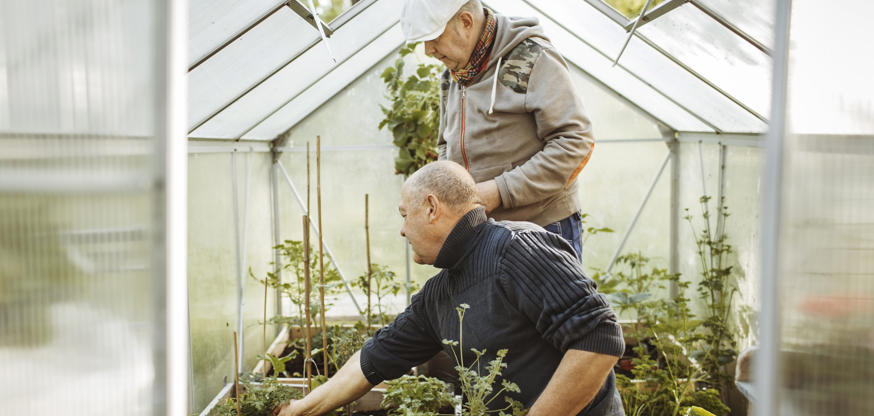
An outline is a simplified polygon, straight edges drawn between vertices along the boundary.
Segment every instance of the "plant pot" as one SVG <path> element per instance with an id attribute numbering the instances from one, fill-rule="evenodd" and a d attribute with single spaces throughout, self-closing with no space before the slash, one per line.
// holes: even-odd
<path id="1" fill-rule="evenodd" d="M 350 404 L 353 412 L 377 412 L 382 410 L 381 403 L 387 387 L 384 383 L 381 383 L 374 387 L 362 397 Z M 212 411 L 224 400 L 230 397 L 233 387 L 233 383 L 229 383 L 213 398 L 207 406 L 200 414 L 200 416 L 209 416 Z M 282 384 L 289 385 L 304 391 L 306 390 L 306 379 L 296 378 L 279 378 L 278 381 Z M 251 383 L 256 385 L 259 383 Z"/>

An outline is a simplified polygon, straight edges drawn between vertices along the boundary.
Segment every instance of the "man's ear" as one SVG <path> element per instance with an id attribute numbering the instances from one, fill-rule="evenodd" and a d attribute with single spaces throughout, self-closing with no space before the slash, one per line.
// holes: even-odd
<path id="1" fill-rule="evenodd" d="M 428 194 L 425 199 L 425 209 L 427 210 L 429 223 L 434 223 L 439 217 L 442 213 L 441 206 L 439 201 L 436 196 L 432 194 Z"/>
<path id="2" fill-rule="evenodd" d="M 464 30 L 470 30 L 473 28 L 475 21 L 474 16 L 470 12 L 464 11 L 459 14 L 457 18 L 459 23 Z"/>

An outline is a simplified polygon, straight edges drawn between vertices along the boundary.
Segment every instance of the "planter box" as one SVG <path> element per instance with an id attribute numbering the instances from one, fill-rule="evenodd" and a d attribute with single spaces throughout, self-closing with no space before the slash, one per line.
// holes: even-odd
<path id="1" fill-rule="evenodd" d="M 387 387 L 384 383 L 380 383 L 362 397 L 350 404 L 354 412 L 368 412 L 382 410 L 381 403 Z M 230 397 L 233 383 L 229 383 L 218 393 L 200 414 L 200 416 L 208 416 L 219 403 Z M 282 384 L 289 385 L 304 391 L 306 387 L 306 379 L 296 378 L 281 378 L 277 380 Z M 251 383 L 256 385 L 258 383 Z"/>

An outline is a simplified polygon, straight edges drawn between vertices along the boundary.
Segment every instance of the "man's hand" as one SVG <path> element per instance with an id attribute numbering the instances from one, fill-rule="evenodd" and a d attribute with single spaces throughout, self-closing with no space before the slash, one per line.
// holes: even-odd
<path id="1" fill-rule="evenodd" d="M 293 411 L 295 400 L 291 400 L 290 402 L 284 403 L 277 407 L 272 412 L 273 416 L 293 416 L 297 414 Z"/>
<path id="2" fill-rule="evenodd" d="M 501 205 L 501 196 L 495 179 L 476 184 L 478 194 L 485 207 L 486 213 L 489 213 Z"/>

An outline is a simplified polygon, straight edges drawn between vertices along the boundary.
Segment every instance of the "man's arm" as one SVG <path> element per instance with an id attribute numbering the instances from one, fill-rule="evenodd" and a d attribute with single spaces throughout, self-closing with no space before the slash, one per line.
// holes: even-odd
<path id="1" fill-rule="evenodd" d="M 591 122 L 575 92 L 575 87 L 565 63 L 557 51 L 547 47 L 540 55 L 530 74 L 525 100 L 526 109 L 533 114 L 536 123 L 537 135 L 543 142 L 543 148 L 522 164 L 495 177 L 500 192 L 501 206 L 508 208 L 524 206 L 541 201 L 569 187 L 587 163 L 594 146 Z"/>
<path id="2" fill-rule="evenodd" d="M 576 415 L 591 402 L 602 386 L 618 357 L 586 351 L 570 349 L 565 353 L 561 362 L 544 390 L 529 411 L 528 416 L 571 416 Z"/>
<path id="3" fill-rule="evenodd" d="M 293 400 L 273 411 L 280 416 L 288 416 L 321 415 L 353 401 L 367 393 L 373 386 L 369 383 L 361 369 L 359 349 L 329 381 L 315 389 L 308 395 L 300 400 Z"/>

